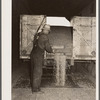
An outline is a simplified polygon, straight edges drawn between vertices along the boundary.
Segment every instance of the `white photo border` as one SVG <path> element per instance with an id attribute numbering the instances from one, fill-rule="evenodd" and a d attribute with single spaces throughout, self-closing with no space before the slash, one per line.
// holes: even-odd
<path id="1" fill-rule="evenodd" d="M 12 0 L 2 0 L 1 3 L 1 27 L 2 25 L 1 30 L 2 31 L 1 34 L 2 32 L 1 37 L 1 74 L 2 72 L 1 79 L 1 85 L 2 95 L 1 93 L 2 97 L 2 100 L 11 100 L 12 96 Z M 96 46 L 96 100 L 99 100 L 99 50 L 98 52 L 99 46 L 99 33 L 98 35 L 99 31 L 98 33 L 99 27 L 98 23 L 99 21 L 99 5 L 98 7 L 99 3 L 99 0 L 96 0 L 96 41 L 97 39 Z"/>

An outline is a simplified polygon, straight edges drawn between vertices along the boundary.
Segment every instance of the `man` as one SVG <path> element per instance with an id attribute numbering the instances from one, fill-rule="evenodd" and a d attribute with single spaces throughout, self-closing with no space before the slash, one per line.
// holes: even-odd
<path id="1" fill-rule="evenodd" d="M 40 87 L 42 74 L 42 69 L 44 57 L 44 51 L 46 51 L 50 53 L 52 53 L 53 52 L 49 42 L 48 35 L 48 34 L 50 31 L 50 26 L 49 25 L 45 25 L 43 28 L 42 32 L 39 33 L 35 35 L 33 45 L 33 47 L 30 58 L 31 58 L 31 78 L 32 92 L 36 92 L 40 91 Z"/>

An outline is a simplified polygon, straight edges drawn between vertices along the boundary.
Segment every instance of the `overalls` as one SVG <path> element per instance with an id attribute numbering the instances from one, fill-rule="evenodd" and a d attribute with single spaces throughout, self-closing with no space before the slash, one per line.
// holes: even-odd
<path id="1" fill-rule="evenodd" d="M 41 82 L 42 72 L 44 56 L 44 52 L 45 50 L 49 52 L 52 52 L 51 45 L 50 47 L 48 39 L 43 38 L 46 36 L 41 35 L 40 38 L 35 41 L 34 46 L 32 50 L 30 58 L 31 58 L 31 78 L 32 92 L 36 92 L 39 91 Z M 43 48 L 42 50 L 40 47 L 41 45 Z"/>

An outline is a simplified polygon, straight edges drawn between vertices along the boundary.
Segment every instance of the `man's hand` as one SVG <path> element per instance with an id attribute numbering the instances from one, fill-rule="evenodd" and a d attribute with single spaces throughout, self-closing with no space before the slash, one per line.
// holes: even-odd
<path id="1" fill-rule="evenodd" d="M 54 55 L 55 51 L 53 48 L 53 53 Z"/>

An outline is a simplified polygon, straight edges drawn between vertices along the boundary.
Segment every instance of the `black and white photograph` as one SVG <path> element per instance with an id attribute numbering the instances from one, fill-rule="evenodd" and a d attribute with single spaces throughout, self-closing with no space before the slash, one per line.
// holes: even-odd
<path id="1" fill-rule="evenodd" d="M 10 72 L 10 80 L 11 85 L 10 86 L 11 100 L 97 100 L 98 93 L 96 92 L 98 87 L 97 85 L 98 79 L 98 75 L 97 54 L 98 54 L 97 50 L 98 46 L 97 44 L 98 40 L 97 19 L 97 0 L 12 0 L 11 7 L 11 31 L 6 37 L 6 41 L 9 34 L 11 43 L 11 54 L 9 54 L 9 50 L 6 48 L 7 52 L 11 57 L 11 61 L 10 66 L 7 65 Z M 8 71 L 3 69 L 4 73 Z M 1 84 L 6 86 L 3 83 Z M 3 62 L 6 63 L 6 61 Z M 8 60 L 9 62 L 9 57 Z"/>

